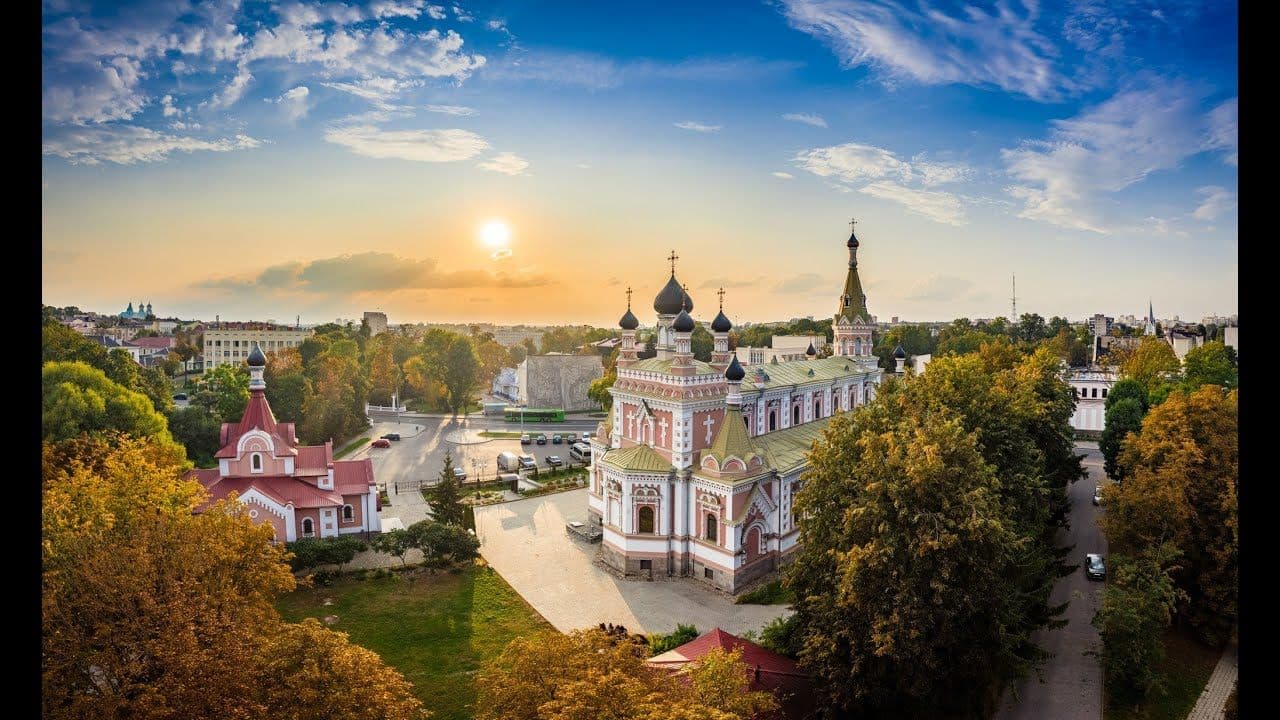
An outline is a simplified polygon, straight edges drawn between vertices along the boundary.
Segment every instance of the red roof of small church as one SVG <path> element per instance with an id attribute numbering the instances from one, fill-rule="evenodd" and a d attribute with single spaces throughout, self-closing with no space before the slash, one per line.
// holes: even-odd
<path id="1" fill-rule="evenodd" d="M 251 430 L 258 429 L 271 434 L 276 456 L 297 455 L 295 431 L 293 423 L 277 423 L 263 390 L 257 389 L 251 391 L 249 400 L 239 423 L 223 423 L 220 440 L 223 446 L 214 457 L 219 458 L 236 456 L 236 446 L 240 437 Z"/>
<path id="2" fill-rule="evenodd" d="M 676 670 L 696 661 L 716 647 L 730 653 L 735 648 L 742 648 L 742 658 L 753 676 L 751 686 L 753 690 L 776 690 L 781 689 L 794 692 L 807 686 L 807 674 L 800 670 L 796 662 L 749 641 L 730 634 L 717 627 L 693 640 L 674 649 L 651 658 L 646 662 L 651 666 Z"/>

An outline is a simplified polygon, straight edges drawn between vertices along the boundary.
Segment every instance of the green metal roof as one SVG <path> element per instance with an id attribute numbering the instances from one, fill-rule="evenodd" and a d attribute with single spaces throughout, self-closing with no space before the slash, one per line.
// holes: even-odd
<path id="1" fill-rule="evenodd" d="M 748 464 L 751 457 L 759 455 L 746 431 L 745 423 L 736 420 L 742 415 L 737 408 L 731 406 L 726 409 L 725 418 L 710 447 L 703 451 L 703 455 L 713 457 L 721 467 L 730 456 L 737 456 L 744 464 Z"/>
<path id="2" fill-rule="evenodd" d="M 639 445 L 628 448 L 611 450 L 607 452 L 601 462 L 625 471 L 664 473 L 670 472 L 673 468 L 672 463 L 648 445 Z"/>
<path id="3" fill-rule="evenodd" d="M 807 462 L 807 455 L 828 425 L 832 418 L 828 417 L 789 428 L 764 434 L 751 438 L 752 445 L 763 454 L 767 465 L 781 473 L 786 473 Z"/>
<path id="4" fill-rule="evenodd" d="M 863 369 L 854 359 L 836 356 L 827 358 L 758 364 L 746 367 L 746 375 L 742 386 L 744 390 L 763 389 L 835 380 L 868 371 Z M 758 379 L 757 369 L 763 370 L 766 376 L 763 381 Z"/>
<path id="5" fill-rule="evenodd" d="M 624 369 L 671 374 L 673 358 L 660 359 L 655 357 L 637 361 Z M 694 359 L 693 364 L 696 374 L 719 374 L 719 372 L 707 363 Z"/>

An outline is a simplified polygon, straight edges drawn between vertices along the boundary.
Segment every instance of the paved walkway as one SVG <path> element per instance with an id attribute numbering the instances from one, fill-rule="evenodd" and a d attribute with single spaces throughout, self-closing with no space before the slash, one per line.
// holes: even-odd
<path id="1" fill-rule="evenodd" d="M 566 632 L 607 622 L 624 625 L 630 632 L 670 632 L 677 623 L 692 623 L 703 633 L 717 626 L 735 635 L 761 628 L 775 617 L 788 615 L 791 611 L 785 606 L 736 605 L 726 596 L 708 589 L 692 578 L 657 579 L 653 581 L 617 578 L 595 562 L 599 545 L 576 540 L 565 532 L 566 521 L 585 519 L 587 512 L 586 488 L 475 509 L 477 533 L 482 542 L 481 554 L 521 596 L 559 630 Z"/>
<path id="2" fill-rule="evenodd" d="M 1224 706 L 1237 680 L 1238 672 L 1237 647 L 1233 644 L 1225 650 L 1196 704 L 1188 716 L 1188 720 L 1221 720 L 1224 715 Z"/>

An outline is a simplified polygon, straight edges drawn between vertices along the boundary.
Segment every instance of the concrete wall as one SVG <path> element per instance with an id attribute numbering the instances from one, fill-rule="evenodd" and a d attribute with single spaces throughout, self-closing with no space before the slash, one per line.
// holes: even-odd
<path id="1" fill-rule="evenodd" d="M 517 372 L 521 399 L 528 407 L 541 408 L 561 408 L 567 411 L 595 410 L 599 406 L 587 397 L 590 384 L 603 375 L 603 363 L 599 355 L 541 355 L 529 356 L 520 365 Z"/>

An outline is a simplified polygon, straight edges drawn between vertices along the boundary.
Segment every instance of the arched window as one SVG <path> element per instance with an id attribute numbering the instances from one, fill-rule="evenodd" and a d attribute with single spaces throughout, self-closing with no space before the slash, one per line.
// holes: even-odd
<path id="1" fill-rule="evenodd" d="M 251 467 L 253 472 L 262 472 L 262 457 L 260 453 L 253 453 L 251 456 Z"/>
<path id="2" fill-rule="evenodd" d="M 776 415 L 776 410 L 770 410 L 769 413 L 768 427 L 769 431 L 775 431 L 777 422 Z"/>
<path id="3" fill-rule="evenodd" d="M 709 541 L 713 542 L 717 542 L 717 521 L 715 515 L 709 513 L 706 515 L 705 526 L 705 531 L 704 538 Z"/>
<path id="4" fill-rule="evenodd" d="M 801 410 L 799 405 L 795 405 L 793 408 L 793 420 L 792 424 L 796 425 L 800 424 L 801 420 Z"/>
<path id="5" fill-rule="evenodd" d="M 302 522 L 302 531 L 304 537 L 312 537 L 314 534 L 314 524 L 311 518 L 304 518 Z"/>
<path id="6" fill-rule="evenodd" d="M 813 415 L 814 419 L 819 419 L 821 416 L 821 401 L 816 398 L 814 402 L 814 406 Z"/>
<path id="7" fill-rule="evenodd" d="M 1107 388 L 1103 388 L 1101 397 L 1105 399 L 1107 396 L 1107 392 L 1108 392 Z"/>
<path id="8" fill-rule="evenodd" d="M 638 525 L 637 532 L 643 534 L 651 534 L 655 532 L 654 525 L 654 511 L 652 507 L 648 506 L 641 506 L 638 511 Z"/>
<path id="9" fill-rule="evenodd" d="M 343 521 L 349 522 L 354 521 L 354 510 L 352 505 L 348 504 L 343 506 L 342 517 Z"/>

